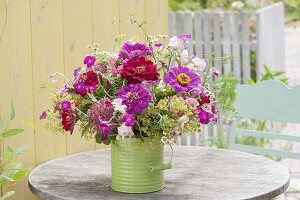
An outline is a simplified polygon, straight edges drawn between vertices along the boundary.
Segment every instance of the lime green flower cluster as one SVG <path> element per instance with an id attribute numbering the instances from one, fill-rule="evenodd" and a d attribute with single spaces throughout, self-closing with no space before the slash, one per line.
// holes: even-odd
<path id="1" fill-rule="evenodd" d="M 181 97 L 174 96 L 169 98 L 165 98 L 159 101 L 156 105 L 152 105 L 149 109 L 137 118 L 140 124 L 140 131 L 145 135 L 152 137 L 159 135 L 163 143 L 169 143 L 176 144 L 176 139 L 175 141 L 174 136 L 179 136 L 183 134 L 192 134 L 201 132 L 201 126 L 198 120 L 195 116 L 195 110 Z"/>

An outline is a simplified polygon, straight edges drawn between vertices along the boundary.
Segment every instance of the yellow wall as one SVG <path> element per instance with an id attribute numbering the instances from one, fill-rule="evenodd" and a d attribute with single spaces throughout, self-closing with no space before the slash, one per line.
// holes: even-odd
<path id="1" fill-rule="evenodd" d="M 13 138 L 6 141 L 4 145 L 10 145 L 15 147 L 25 144 L 31 144 L 30 151 L 26 152 L 20 159 L 25 166 L 36 166 L 48 160 L 73 153 L 100 148 L 94 141 L 84 141 L 76 131 L 73 135 L 54 135 L 41 127 L 38 117 L 42 110 L 49 106 L 49 93 L 40 89 L 40 83 L 48 74 L 58 71 L 71 75 L 74 67 L 81 65 L 84 57 L 88 52 L 86 46 L 95 42 L 100 44 L 100 48 L 104 50 L 111 50 L 115 34 L 125 33 L 129 37 L 136 35 L 143 36 L 141 31 L 129 24 L 112 25 L 112 19 L 128 19 L 128 13 L 136 13 L 137 19 L 148 21 L 147 30 L 150 34 L 160 33 L 167 34 L 167 0 L 6 0 L 8 8 L 8 23 L 0 47 L 0 108 L 2 113 L 8 113 L 10 97 L 14 98 L 17 116 L 17 120 L 13 125 L 27 128 L 25 132 Z M 26 181 L 14 186 L 16 193 L 12 199 L 23 200 L 36 199 L 29 190 Z M 4 23 L 4 1 L 0 0 L 0 30 Z M 24 120 L 30 120 L 38 127 L 34 130 L 24 126 Z M 6 187 L 3 192 L 7 191 Z"/>

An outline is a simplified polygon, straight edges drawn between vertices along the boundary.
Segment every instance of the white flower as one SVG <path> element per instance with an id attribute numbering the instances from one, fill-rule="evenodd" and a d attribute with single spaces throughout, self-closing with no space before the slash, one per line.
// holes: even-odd
<path id="1" fill-rule="evenodd" d="M 206 65 L 206 64 L 205 60 L 198 57 L 194 57 L 192 60 L 192 63 L 189 63 L 188 67 L 192 67 L 195 66 L 197 67 L 199 71 L 203 71 L 205 69 Z"/>
<path id="2" fill-rule="evenodd" d="M 164 144 L 168 143 L 169 139 L 165 136 L 164 135 L 161 139 L 161 142 Z"/>
<path id="3" fill-rule="evenodd" d="M 157 86 L 157 89 L 161 91 L 161 92 L 165 92 L 166 91 L 166 87 L 165 89 L 166 85 L 162 79 Z"/>
<path id="4" fill-rule="evenodd" d="M 244 7 L 244 3 L 240 1 L 235 1 L 234 3 L 233 1 L 231 6 L 234 8 L 240 9 Z"/>
<path id="5" fill-rule="evenodd" d="M 180 58 L 182 63 L 185 64 L 187 63 L 189 59 L 188 60 L 189 56 L 188 58 L 188 52 L 186 49 L 181 52 L 181 57 Z"/>
<path id="6" fill-rule="evenodd" d="M 180 39 L 176 36 L 174 36 L 170 38 L 169 41 L 168 46 L 171 47 L 177 48 L 183 50 L 185 46 L 184 43 L 184 41 Z"/>
<path id="7" fill-rule="evenodd" d="M 116 99 L 114 99 L 112 103 L 114 107 L 115 111 L 118 111 L 122 113 L 123 114 L 127 113 L 126 112 L 126 110 L 127 106 L 122 104 L 122 102 L 123 100 L 118 98 Z"/>
<path id="8" fill-rule="evenodd" d="M 187 101 L 185 102 L 192 106 L 192 108 L 196 109 L 199 104 L 199 103 L 196 99 L 188 97 L 187 97 L 185 101 Z"/>
<path id="9" fill-rule="evenodd" d="M 118 135 L 122 137 L 128 136 L 131 137 L 134 135 L 132 128 L 129 126 L 127 126 L 123 124 L 119 127 L 118 128 Z"/>

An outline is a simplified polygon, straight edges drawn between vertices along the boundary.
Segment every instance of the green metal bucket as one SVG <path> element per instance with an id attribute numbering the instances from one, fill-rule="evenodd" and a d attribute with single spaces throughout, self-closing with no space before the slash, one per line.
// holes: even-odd
<path id="1" fill-rule="evenodd" d="M 171 168 L 171 164 L 163 164 L 164 145 L 160 143 L 157 144 L 155 149 L 149 151 L 150 139 L 145 137 L 144 142 L 140 142 L 138 148 L 135 148 L 133 143 L 138 142 L 136 138 L 125 138 L 111 144 L 111 166 L 112 171 L 111 175 L 111 188 L 116 191 L 120 192 L 129 193 L 146 193 L 151 192 L 158 191 L 164 188 L 164 177 L 163 170 Z"/>

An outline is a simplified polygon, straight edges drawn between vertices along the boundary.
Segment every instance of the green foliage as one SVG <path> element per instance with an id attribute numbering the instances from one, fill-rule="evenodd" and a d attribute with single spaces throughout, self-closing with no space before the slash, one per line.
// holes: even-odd
<path id="1" fill-rule="evenodd" d="M 0 159 L 0 186 L 4 186 L 5 187 L 10 186 L 14 184 L 18 181 L 21 181 L 27 176 L 31 169 L 22 167 L 21 163 L 14 162 L 16 158 L 23 153 L 28 150 L 29 146 L 22 146 L 15 149 L 9 146 L 7 146 L 4 152 L 2 157 Z M 3 124 L 3 120 L 0 113 L 0 117 L 1 121 L 0 138 L 0 143 L 2 147 L 3 143 L 3 142 L 5 138 L 17 136 L 16 135 L 21 133 L 25 130 L 17 128 L 9 128 L 10 123 L 15 117 L 15 110 L 14 105 L 12 100 L 11 102 L 11 109 L 10 117 L 7 123 L 8 124 Z M 15 191 L 10 191 L 6 193 L 0 198 L 0 200 L 2 200 L 7 199 L 15 193 Z"/>
<path id="2" fill-rule="evenodd" d="M 288 78 L 282 77 L 282 75 L 286 72 L 280 71 L 271 71 L 270 68 L 269 68 L 265 65 L 263 66 L 265 71 L 264 72 L 261 76 L 259 80 L 250 79 L 248 82 L 250 83 L 248 84 L 253 84 L 258 83 L 263 81 L 268 80 L 276 79 L 282 82 L 287 85 L 288 85 Z"/>

